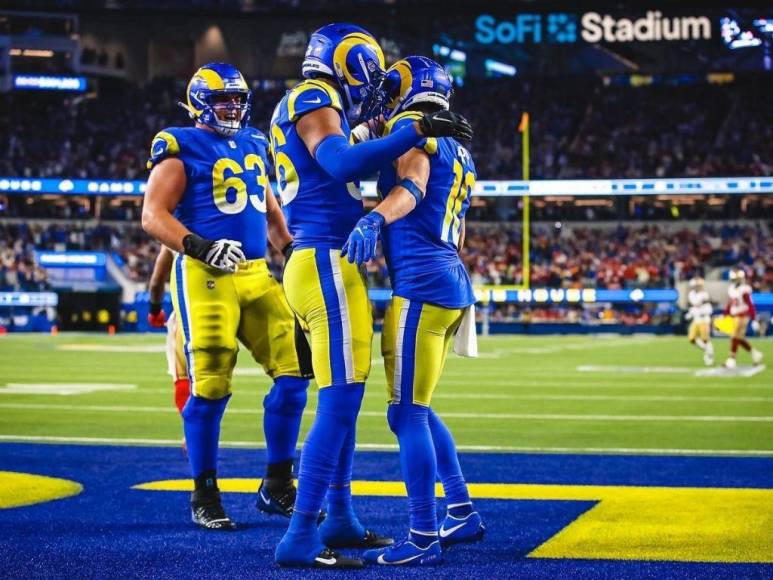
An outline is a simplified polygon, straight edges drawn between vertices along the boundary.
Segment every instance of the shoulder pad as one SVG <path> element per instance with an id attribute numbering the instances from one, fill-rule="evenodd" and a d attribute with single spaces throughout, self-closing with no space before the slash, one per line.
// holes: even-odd
<path id="1" fill-rule="evenodd" d="M 180 148 L 175 129 L 170 128 L 157 133 L 152 142 L 150 151 L 150 155 L 147 164 L 147 169 L 151 169 L 156 165 L 168 157 L 172 156 L 176 156 L 180 154 Z"/>
<path id="2" fill-rule="evenodd" d="M 323 81 L 309 79 L 302 82 L 292 89 L 288 94 L 287 107 L 288 118 L 292 122 L 297 121 L 301 116 L 314 110 L 326 107 L 331 107 L 342 113 L 343 109 L 340 96 L 337 91 Z"/>
<path id="3" fill-rule="evenodd" d="M 422 114 L 416 111 L 405 111 L 392 118 L 386 123 L 384 131 L 384 136 L 388 135 L 393 132 L 422 118 Z M 437 151 L 437 138 L 425 138 L 416 147 L 424 151 L 430 155 L 434 155 Z"/>

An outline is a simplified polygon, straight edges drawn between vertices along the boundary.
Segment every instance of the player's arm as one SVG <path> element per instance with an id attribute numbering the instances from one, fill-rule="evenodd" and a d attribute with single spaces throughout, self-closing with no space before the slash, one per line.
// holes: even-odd
<path id="1" fill-rule="evenodd" d="M 421 201 L 425 195 L 430 172 L 430 160 L 427 152 L 413 148 L 398 158 L 396 165 L 396 171 L 398 182 L 390 191 L 385 199 L 373 210 L 358 221 L 342 250 L 342 255 L 346 254 L 350 263 L 363 264 L 374 256 L 381 227 L 393 223 L 411 212 Z"/>
<path id="2" fill-rule="evenodd" d="M 186 187 L 187 181 L 183 162 L 175 157 L 168 157 L 153 167 L 149 178 L 145 194 L 142 215 L 142 228 L 150 235 L 167 247 L 179 252 L 184 252 L 183 240 L 193 233 L 174 217 L 173 212 L 181 200 Z"/>
<path id="3" fill-rule="evenodd" d="M 288 229 L 284 215 L 270 185 L 268 185 L 266 191 L 267 232 L 270 243 L 279 251 L 283 253 L 287 252 L 288 248 L 292 243 L 292 237 Z"/>
<path id="4" fill-rule="evenodd" d="M 463 249 L 466 235 L 466 218 L 461 220 L 460 229 L 460 235 L 458 245 L 458 251 L 460 254 Z"/>
<path id="5" fill-rule="evenodd" d="M 151 326 L 158 328 L 163 327 L 166 321 L 166 317 L 162 307 L 163 299 L 165 292 L 166 283 L 169 278 L 173 262 L 174 256 L 171 250 L 165 246 L 162 246 L 154 264 L 154 268 L 149 281 L 148 288 L 150 309 L 149 307 L 148 321 Z"/>
<path id="6" fill-rule="evenodd" d="M 417 145 L 423 138 L 449 136 L 462 140 L 472 139 L 472 130 L 468 122 L 462 117 L 450 111 L 439 111 L 404 126 L 385 137 L 351 145 L 343 133 L 339 114 L 332 106 L 311 110 L 296 121 L 296 130 L 309 152 L 326 172 L 336 179 L 346 182 L 365 177 Z"/>
<path id="7" fill-rule="evenodd" d="M 228 272 L 234 272 L 239 263 L 247 259 L 241 249 L 241 242 L 225 239 L 215 241 L 205 239 L 192 232 L 173 216 L 173 212 L 181 200 L 186 187 L 187 181 L 183 162 L 178 157 L 168 157 L 159 162 L 152 169 L 145 193 L 142 217 L 142 227 L 150 235 L 163 244 L 170 248 L 199 260 L 215 268 Z"/>

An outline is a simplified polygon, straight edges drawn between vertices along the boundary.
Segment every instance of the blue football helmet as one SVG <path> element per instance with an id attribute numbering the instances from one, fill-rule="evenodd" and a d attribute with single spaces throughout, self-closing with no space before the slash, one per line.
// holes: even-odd
<path id="1" fill-rule="evenodd" d="M 335 23 L 324 26 L 313 33 L 309 42 L 302 66 L 302 73 L 305 78 L 329 77 L 337 82 L 345 99 L 347 117 L 351 122 L 358 123 L 370 118 L 379 112 L 377 106 L 379 99 L 377 95 L 378 86 L 384 74 L 385 62 L 382 50 L 375 38 L 363 28 L 351 24 Z"/>
<path id="2" fill-rule="evenodd" d="M 383 113 L 387 119 L 406 110 L 412 105 L 419 103 L 432 103 L 445 110 L 449 109 L 449 105 L 453 90 L 452 80 L 442 65 L 428 58 L 420 56 L 409 56 L 398 61 L 387 70 L 380 87 L 381 97 L 384 101 Z"/>
<path id="3" fill-rule="evenodd" d="M 243 76 L 237 68 L 227 63 L 209 63 L 198 69 L 191 79 L 187 87 L 187 103 L 179 104 L 188 111 L 190 117 L 195 121 L 210 127 L 218 133 L 229 138 L 248 125 L 250 116 L 251 102 L 251 92 Z"/>

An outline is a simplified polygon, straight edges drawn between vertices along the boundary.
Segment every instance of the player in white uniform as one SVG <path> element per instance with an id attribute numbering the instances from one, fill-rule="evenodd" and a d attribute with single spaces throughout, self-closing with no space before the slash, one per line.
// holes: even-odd
<path id="1" fill-rule="evenodd" d="M 760 324 L 756 321 L 756 310 L 752 300 L 752 289 L 746 281 L 746 276 L 744 271 L 740 269 L 730 271 L 730 285 L 728 289 L 728 301 L 725 308 L 725 314 L 735 318 L 735 323 L 731 338 L 731 346 L 729 356 L 724 365 L 728 368 L 735 368 L 737 350 L 739 345 L 751 353 L 752 361 L 756 366 L 762 363 L 763 355 L 760 351 L 753 349 L 745 337 L 748 324 L 751 320 L 753 329 L 757 332 Z"/>
<path id="2" fill-rule="evenodd" d="M 710 366 L 714 364 L 714 349 L 710 337 L 710 326 L 713 309 L 708 292 L 704 288 L 703 278 L 697 277 L 690 280 L 689 285 L 688 301 L 689 307 L 686 318 L 691 321 L 688 332 L 688 340 L 704 352 L 703 358 L 705 365 Z"/>

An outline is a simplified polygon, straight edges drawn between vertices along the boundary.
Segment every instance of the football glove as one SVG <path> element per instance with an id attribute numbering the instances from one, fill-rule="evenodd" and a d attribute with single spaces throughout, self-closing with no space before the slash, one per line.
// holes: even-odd
<path id="1" fill-rule="evenodd" d="M 239 263 L 245 261 L 246 257 L 241 249 L 241 242 L 225 239 L 221 239 L 216 241 L 208 240 L 194 234 L 187 234 L 183 240 L 184 253 L 207 264 L 207 265 L 226 272 L 232 273 L 236 271 Z"/>
<path id="2" fill-rule="evenodd" d="M 166 322 L 166 317 L 165 313 L 162 309 L 161 303 L 150 303 L 149 313 L 147 319 L 150 326 L 154 328 L 161 328 L 165 326 Z"/>
<path id="3" fill-rule="evenodd" d="M 350 234 L 341 251 L 341 256 L 346 255 L 349 262 L 361 265 L 374 257 L 377 243 L 381 227 L 385 224 L 385 219 L 379 212 L 372 211 L 359 220 Z"/>
<path id="4" fill-rule="evenodd" d="M 462 116 L 449 110 L 443 110 L 424 116 L 419 120 L 419 126 L 423 135 L 427 137 L 451 137 L 460 140 L 467 141 L 471 141 L 473 136 L 473 131 L 471 126 L 467 120 Z"/>
<path id="5" fill-rule="evenodd" d="M 760 325 L 759 321 L 755 319 L 751 322 L 751 326 L 752 332 L 756 335 L 760 335 L 761 326 Z"/>

